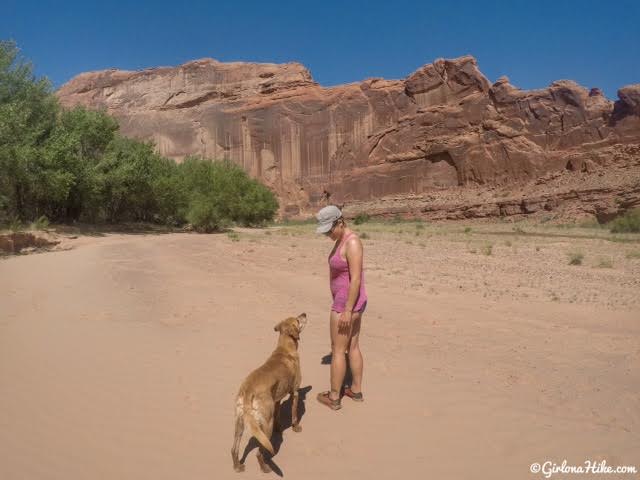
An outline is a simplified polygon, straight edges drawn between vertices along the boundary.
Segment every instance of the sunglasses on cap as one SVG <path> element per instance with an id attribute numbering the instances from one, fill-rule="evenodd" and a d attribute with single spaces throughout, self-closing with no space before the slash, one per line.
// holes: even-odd
<path id="1" fill-rule="evenodd" d="M 328 231 L 324 233 L 324 235 L 329 236 L 336 226 L 337 226 L 341 219 L 336 219 L 338 220 L 334 221 L 331 227 Z"/>

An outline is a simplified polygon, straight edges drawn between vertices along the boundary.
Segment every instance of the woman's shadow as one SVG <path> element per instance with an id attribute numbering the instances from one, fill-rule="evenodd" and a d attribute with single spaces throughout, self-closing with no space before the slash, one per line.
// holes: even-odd
<path id="1" fill-rule="evenodd" d="M 279 418 L 280 431 L 274 431 L 271 440 L 276 456 L 283 442 L 283 432 L 287 429 L 292 427 L 292 406 L 293 398 L 291 395 L 286 402 L 281 404 Z M 299 389 L 298 404 L 297 414 L 300 422 L 306 412 L 305 404 L 306 397 L 313 387 L 309 385 L 303 388 Z M 244 464 L 249 453 L 260 446 L 255 438 L 251 437 L 244 451 L 240 461 Z M 264 458 L 266 462 L 278 476 L 282 477 L 284 472 L 276 465 L 271 456 L 267 453 Z"/>
<path id="2" fill-rule="evenodd" d="M 345 376 L 342 387 L 343 391 L 346 386 L 351 386 L 353 379 L 352 373 L 350 368 L 348 354 L 345 354 L 345 359 L 347 368 L 346 369 Z M 330 353 L 321 358 L 321 365 L 331 365 L 332 361 L 332 354 Z"/>

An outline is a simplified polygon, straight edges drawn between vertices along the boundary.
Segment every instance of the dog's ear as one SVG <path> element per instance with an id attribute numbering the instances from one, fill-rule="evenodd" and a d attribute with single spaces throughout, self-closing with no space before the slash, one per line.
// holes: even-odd
<path id="1" fill-rule="evenodd" d="M 297 318 L 300 327 L 299 328 L 301 332 L 305 327 L 307 323 L 307 318 L 306 313 L 301 313 Z"/>

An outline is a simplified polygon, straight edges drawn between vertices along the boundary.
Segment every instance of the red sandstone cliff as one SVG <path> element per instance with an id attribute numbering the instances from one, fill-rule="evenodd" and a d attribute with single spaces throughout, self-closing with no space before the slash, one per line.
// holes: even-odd
<path id="1" fill-rule="evenodd" d="M 401 80 L 370 79 L 359 83 L 330 88 L 319 87 L 301 64 L 221 63 L 207 58 L 173 68 L 158 68 L 137 72 L 111 70 L 80 74 L 57 91 L 62 104 L 104 108 L 118 119 L 123 134 L 155 142 L 160 153 L 179 160 L 193 153 L 217 159 L 230 158 L 278 192 L 285 215 L 294 215 L 325 202 L 328 193 L 332 202 L 346 205 L 349 213 L 365 210 L 374 214 L 397 213 L 435 218 L 455 218 L 529 214 L 544 211 L 575 215 L 594 214 L 603 220 L 628 207 L 640 205 L 640 84 L 620 88 L 618 102 L 608 101 L 597 88 L 588 90 L 571 81 L 561 80 L 542 90 L 520 91 L 504 77 L 492 85 L 478 69 L 474 57 L 467 56 L 452 60 L 437 60 Z"/>

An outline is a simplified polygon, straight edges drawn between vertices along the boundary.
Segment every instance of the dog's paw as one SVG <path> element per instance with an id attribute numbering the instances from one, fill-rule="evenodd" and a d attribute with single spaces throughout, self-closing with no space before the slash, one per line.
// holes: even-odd
<path id="1" fill-rule="evenodd" d="M 292 427 L 293 431 L 296 432 L 301 432 L 302 430 L 302 426 L 300 425 L 296 425 Z"/>
<path id="2" fill-rule="evenodd" d="M 234 470 L 239 473 L 244 472 L 245 470 L 245 466 L 246 465 L 238 463 L 240 464 L 234 465 Z"/>
<path id="3" fill-rule="evenodd" d="M 264 457 L 261 452 L 258 452 L 257 457 L 258 462 L 262 472 L 267 473 L 271 473 L 272 469 L 267 463 L 264 458 Z"/>

